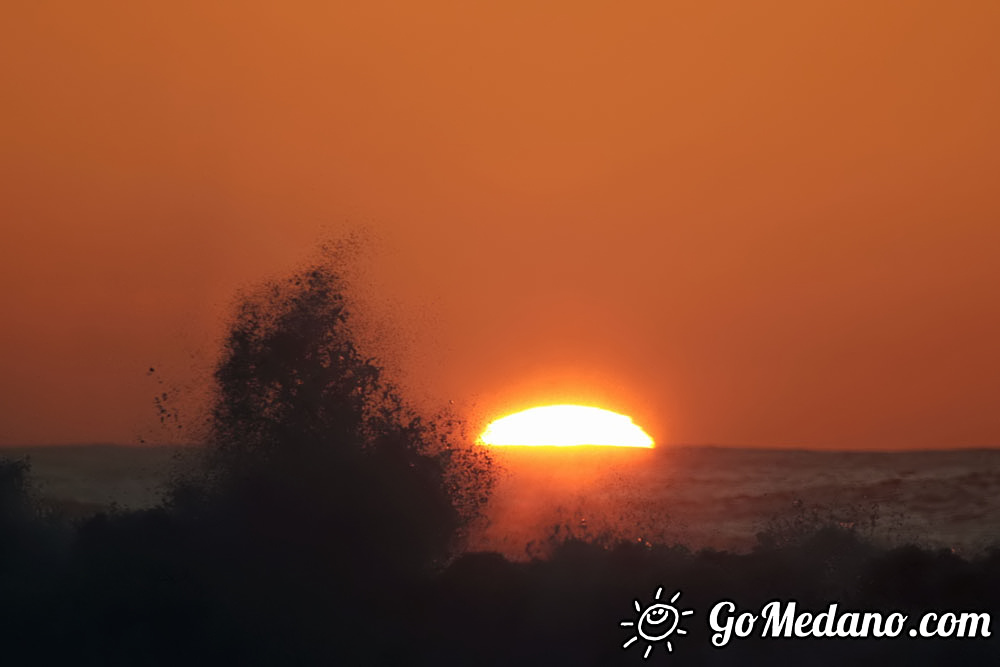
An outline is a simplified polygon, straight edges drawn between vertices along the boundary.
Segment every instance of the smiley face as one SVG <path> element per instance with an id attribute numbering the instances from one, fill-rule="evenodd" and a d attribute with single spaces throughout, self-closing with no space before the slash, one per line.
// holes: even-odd
<path id="1" fill-rule="evenodd" d="M 654 604 L 647 608 L 640 617 L 637 628 L 639 635 L 648 641 L 659 641 L 670 635 L 675 629 L 679 621 L 679 614 L 672 606 L 665 604 Z"/>

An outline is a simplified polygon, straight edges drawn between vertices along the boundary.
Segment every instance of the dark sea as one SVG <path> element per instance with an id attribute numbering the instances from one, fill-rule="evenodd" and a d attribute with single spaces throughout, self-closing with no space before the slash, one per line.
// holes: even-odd
<path id="1" fill-rule="evenodd" d="M 750 551 L 764 540 L 787 540 L 829 522 L 848 528 L 881 545 L 916 544 L 972 557 L 1000 543 L 1000 450 L 919 451 L 890 453 L 793 451 L 711 447 L 661 447 L 650 451 L 621 448 L 511 448 L 549 451 L 498 452 L 499 479 L 484 522 L 473 530 L 469 550 L 497 550 L 513 560 L 540 555 L 566 535 L 590 539 L 628 540 L 684 545 L 692 549 Z M 155 506 L 176 466 L 192 458 L 191 448 L 96 445 L 4 448 L 0 456 L 30 459 L 37 493 L 47 501 L 80 514 L 92 513 L 114 503 L 129 510 Z"/>
<path id="2" fill-rule="evenodd" d="M 829 523 L 856 531 L 879 545 L 892 546 L 911 543 L 973 557 L 1000 542 L 1000 450 L 881 452 L 823 452 L 704 447 L 663 447 L 652 450 L 627 450 L 608 456 L 597 451 L 587 456 L 553 450 L 540 457 L 530 452 L 512 452 L 502 463 L 504 470 L 492 503 L 493 522 L 480 533 L 475 548 L 499 551 L 514 559 L 532 556 L 566 533 L 580 537 L 621 539 L 685 545 L 692 549 L 749 551 L 764 540 L 785 541 Z"/>
<path id="3" fill-rule="evenodd" d="M 655 448 L 513 447 L 495 451 L 495 486 L 482 521 L 470 527 L 466 554 L 448 554 L 450 534 L 431 551 L 441 569 L 411 566 L 435 528 L 433 508 L 395 478 L 380 487 L 385 461 L 344 471 L 340 460 L 315 457 L 291 468 L 272 466 L 251 484 L 233 483 L 217 495 L 179 495 L 164 511 L 128 512 L 156 506 L 178 467 L 190 466 L 195 449 L 94 446 L 6 449 L 0 457 L 31 457 L 31 495 L 78 521 L 50 522 L 48 513 L 32 518 L 8 491 L 3 516 L 0 626 L 7 630 L 4 663 L 50 665 L 280 665 L 642 665 L 656 639 L 646 634 L 633 648 L 642 607 L 669 589 L 671 604 L 682 591 L 686 625 L 666 644 L 659 642 L 648 664 L 722 665 L 998 665 L 1000 658 L 995 629 L 1000 593 L 1000 522 L 1000 451 L 845 453 L 682 447 Z M 779 637 L 753 628 L 753 617 L 772 602 L 800 607 L 799 619 L 835 609 L 901 619 L 892 636 L 838 637 L 812 630 Z M 716 641 L 724 629 L 713 613 L 728 603 L 750 624 L 723 649 Z M 914 640 L 918 619 L 953 613 L 940 635 Z M 957 613 L 974 615 L 984 632 L 955 636 Z M 18 478 L 7 465 L 7 490 Z M 114 503 L 118 511 L 97 514 Z"/>

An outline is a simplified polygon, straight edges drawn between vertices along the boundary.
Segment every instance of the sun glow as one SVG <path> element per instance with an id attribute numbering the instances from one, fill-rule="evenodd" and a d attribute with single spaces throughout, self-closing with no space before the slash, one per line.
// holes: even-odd
<path id="1" fill-rule="evenodd" d="M 653 439 L 627 416 L 599 408 L 574 405 L 552 405 L 532 408 L 509 415 L 490 423 L 479 439 L 483 444 L 495 446 L 568 446 L 591 445 L 650 448 L 654 446 Z"/>

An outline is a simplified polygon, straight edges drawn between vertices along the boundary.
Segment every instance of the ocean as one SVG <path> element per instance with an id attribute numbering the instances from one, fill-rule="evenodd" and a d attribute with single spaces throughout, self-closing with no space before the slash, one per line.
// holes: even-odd
<path id="1" fill-rule="evenodd" d="M 683 545 L 693 549 L 748 551 L 765 541 L 792 540 L 828 523 L 855 531 L 883 547 L 911 543 L 972 556 L 1000 543 L 1000 450 L 884 452 L 835 452 L 770 450 L 714 447 L 662 447 L 651 450 L 579 453 L 552 449 L 542 455 L 516 447 L 500 453 L 502 473 L 489 511 L 493 520 L 474 540 L 475 549 L 500 551 L 512 559 L 534 556 L 566 534 L 593 539 L 623 539 Z"/>
<path id="2" fill-rule="evenodd" d="M 790 540 L 828 522 L 853 530 L 883 546 L 911 543 L 972 557 L 1000 544 L 1000 450 L 888 452 L 820 452 L 711 447 L 661 447 L 650 450 L 623 448 L 497 448 L 497 483 L 483 522 L 471 528 L 469 551 L 497 551 L 517 561 L 543 554 L 566 535 L 593 540 L 625 540 L 684 545 L 693 550 L 750 551 L 764 540 Z M 30 459 L 37 494 L 50 503 L 78 514 L 93 513 L 114 504 L 131 510 L 155 506 L 179 461 L 190 457 L 191 448 L 98 445 L 4 448 L 0 456 Z"/>
<path id="3" fill-rule="evenodd" d="M 531 665 L 636 665 L 655 650 L 649 664 L 1000 665 L 994 620 L 1000 616 L 1000 551 L 979 554 L 998 541 L 1000 451 L 892 453 L 829 453 L 710 448 L 508 448 L 496 451 L 496 485 L 482 521 L 470 527 L 466 554 L 448 553 L 454 533 L 443 530 L 434 489 L 417 484 L 393 458 L 347 459 L 317 454 L 269 463 L 252 476 L 234 476 L 215 494 L 184 493 L 165 511 L 128 512 L 155 505 L 173 473 L 195 450 L 106 446 L 45 448 L 0 452 L 31 457 L 34 496 L 81 519 L 115 502 L 123 509 L 88 521 L 61 522 L 25 513 L 19 466 L 6 466 L 0 537 L 1 624 L 9 637 L 3 656 L 9 664 L 220 664 L 296 664 Z M 835 636 L 816 629 L 823 614 L 841 619 L 871 614 L 895 620 L 891 635 Z M 769 633 L 763 616 L 772 602 L 813 624 L 794 635 Z M 642 634 L 642 619 L 652 608 L 677 601 L 681 630 Z M 918 544 L 921 548 L 883 549 L 874 544 Z"/>

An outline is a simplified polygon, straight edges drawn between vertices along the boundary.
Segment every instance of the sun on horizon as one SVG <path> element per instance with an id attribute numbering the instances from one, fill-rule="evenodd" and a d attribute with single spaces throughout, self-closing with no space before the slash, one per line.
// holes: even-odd
<path id="1" fill-rule="evenodd" d="M 652 438 L 628 416 L 600 408 L 577 405 L 552 405 L 535 407 L 511 414 L 496 420 L 489 424 L 478 440 L 483 444 L 493 446 L 606 446 L 652 448 L 655 444 Z"/>

